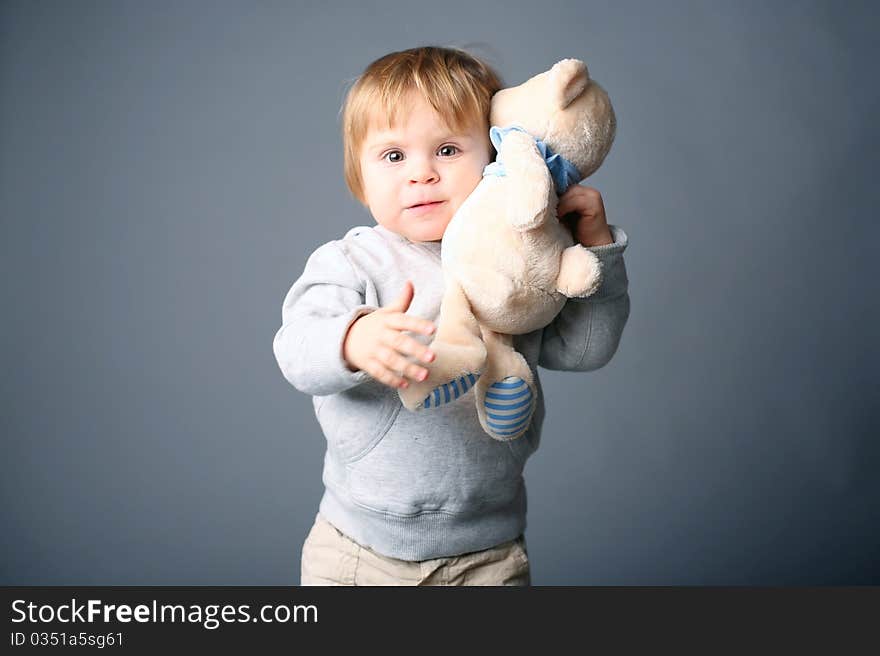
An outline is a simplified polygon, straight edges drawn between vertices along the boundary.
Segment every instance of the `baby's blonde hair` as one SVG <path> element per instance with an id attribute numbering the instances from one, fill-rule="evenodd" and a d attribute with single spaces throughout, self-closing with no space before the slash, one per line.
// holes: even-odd
<path id="1" fill-rule="evenodd" d="M 347 93 L 343 108 L 342 122 L 345 180 L 353 196 L 364 203 L 363 184 L 359 161 L 360 149 L 371 123 L 378 116 L 384 116 L 388 127 L 395 126 L 398 112 L 410 91 L 418 91 L 452 130 L 459 130 L 478 124 L 488 125 L 491 98 L 501 87 L 499 76 L 488 64 L 461 49 L 429 46 L 410 49 L 385 55 L 369 65 Z"/>

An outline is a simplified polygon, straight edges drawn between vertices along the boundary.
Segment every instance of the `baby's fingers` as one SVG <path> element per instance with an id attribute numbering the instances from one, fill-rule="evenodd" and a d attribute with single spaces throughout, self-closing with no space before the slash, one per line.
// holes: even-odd
<path id="1" fill-rule="evenodd" d="M 433 323 L 424 319 L 401 313 L 388 314 L 386 326 L 397 331 L 408 331 L 428 335 L 433 334 L 435 327 Z"/>
<path id="2" fill-rule="evenodd" d="M 411 362 L 396 351 L 386 346 L 380 346 L 376 354 L 376 358 L 385 366 L 389 369 L 411 380 L 421 381 L 427 378 L 428 373 L 427 369 Z"/>
<path id="3" fill-rule="evenodd" d="M 435 357 L 433 352 L 426 346 L 415 339 L 401 332 L 389 328 L 382 336 L 381 343 L 397 353 L 412 356 L 425 363 L 430 363 Z"/>
<path id="4" fill-rule="evenodd" d="M 408 386 L 407 381 L 389 368 L 376 358 L 372 358 L 367 364 L 364 369 L 372 378 L 386 385 L 396 388 L 404 388 Z"/>
<path id="5" fill-rule="evenodd" d="M 569 195 L 566 191 L 566 195 L 560 198 L 557 207 L 557 216 L 562 217 L 569 213 L 576 212 L 581 213 L 586 207 L 583 196 L 577 195 Z"/>
<path id="6" fill-rule="evenodd" d="M 373 365 L 369 372 L 372 377 L 392 387 L 407 387 L 410 382 L 406 379 L 421 381 L 428 377 L 428 370 L 412 363 L 404 357 L 385 346 L 380 346 L 372 360 Z"/>
<path id="7" fill-rule="evenodd" d="M 557 216 L 561 217 L 572 212 L 577 212 L 583 215 L 588 215 L 597 212 L 602 206 L 602 200 L 600 192 L 594 188 L 577 185 L 572 185 L 560 198 L 557 207 Z"/>

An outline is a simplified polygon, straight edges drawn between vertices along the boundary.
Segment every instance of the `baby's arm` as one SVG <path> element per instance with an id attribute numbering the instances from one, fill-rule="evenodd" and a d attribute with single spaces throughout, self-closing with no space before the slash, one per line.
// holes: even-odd
<path id="1" fill-rule="evenodd" d="M 293 284 L 284 301 L 282 311 L 282 326 L 275 335 L 273 349 L 278 364 L 286 379 L 299 390 L 307 394 L 323 396 L 344 391 L 367 380 L 372 372 L 381 383 L 386 376 L 380 370 L 379 363 L 397 364 L 399 355 L 383 348 L 380 341 L 397 339 L 402 352 L 424 358 L 429 349 L 399 331 L 410 330 L 429 334 L 433 326 L 427 321 L 395 312 L 393 307 L 378 308 L 365 304 L 367 282 L 361 280 L 345 253 L 337 242 L 331 242 L 318 248 L 308 260 L 303 275 Z M 400 370 L 415 377 L 423 368 L 411 365 Z M 364 315 L 369 315 L 370 319 L 364 323 Z"/>
<path id="2" fill-rule="evenodd" d="M 539 365 L 547 369 L 573 371 L 587 371 L 597 369 L 608 363 L 616 351 L 630 311 L 630 302 L 628 294 L 628 281 L 623 256 L 627 243 L 627 237 L 623 230 L 615 226 L 609 226 L 615 243 L 589 249 L 599 258 L 602 268 L 603 281 L 596 293 L 586 298 L 578 299 L 569 299 L 555 320 L 543 330 Z"/>
<path id="3" fill-rule="evenodd" d="M 301 276 L 289 290 L 282 307 L 282 326 L 275 335 L 273 349 L 278 364 L 286 379 L 299 390 L 310 395 L 327 395 L 343 391 L 366 381 L 367 373 L 350 371 L 343 358 L 342 351 L 343 339 L 352 323 L 359 317 L 375 309 L 365 304 L 365 283 L 360 279 L 340 246 L 334 241 L 320 247 L 311 255 Z"/>

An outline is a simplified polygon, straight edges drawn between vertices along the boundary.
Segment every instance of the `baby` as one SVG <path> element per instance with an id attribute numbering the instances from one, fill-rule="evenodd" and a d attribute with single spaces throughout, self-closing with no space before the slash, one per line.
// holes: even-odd
<path id="1" fill-rule="evenodd" d="M 615 353 L 630 310 L 623 254 L 628 239 L 622 229 L 607 223 L 601 195 L 594 189 L 575 185 L 560 197 L 556 214 L 570 223 L 574 239 L 597 254 L 603 269 L 603 284 L 592 297 L 569 300 L 555 321 L 544 329 L 516 337 L 515 346 L 532 368 L 537 389 L 534 418 L 524 436 L 507 442 L 494 440 L 482 431 L 471 396 L 420 413 L 403 410 L 396 390 L 428 376 L 423 364 L 433 361 L 430 342 L 443 293 L 439 243 L 453 215 L 479 182 L 494 153 L 488 136 L 490 98 L 502 85 L 491 67 L 459 49 L 424 47 L 389 54 L 370 64 L 348 93 L 342 115 L 346 181 L 353 195 L 367 207 L 378 225 L 351 229 L 343 238 L 318 247 L 284 300 L 281 327 L 274 339 L 274 353 L 283 374 L 297 389 L 313 396 L 316 415 L 327 442 L 323 476 L 325 490 L 315 522 L 302 549 L 302 585 L 529 585 L 530 573 L 525 543 L 526 505 L 523 466 L 539 444 L 545 407 L 536 367 L 586 372 L 604 366 Z"/>

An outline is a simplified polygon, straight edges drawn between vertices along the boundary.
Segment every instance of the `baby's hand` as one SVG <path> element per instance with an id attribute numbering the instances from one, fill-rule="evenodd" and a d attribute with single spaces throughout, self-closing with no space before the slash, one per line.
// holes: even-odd
<path id="1" fill-rule="evenodd" d="M 592 247 L 610 244 L 614 243 L 606 218 L 604 205 L 600 192 L 594 188 L 578 185 L 572 185 L 559 199 L 557 207 L 557 217 L 569 226 L 576 242 L 585 247 Z"/>
<path id="2" fill-rule="evenodd" d="M 431 362 L 435 356 L 431 350 L 410 336 L 405 335 L 404 330 L 429 335 L 434 332 L 434 324 L 428 321 L 404 314 L 409 307 L 414 295 L 413 284 L 407 280 L 403 293 L 392 303 L 359 318 L 351 325 L 343 343 L 343 357 L 351 369 L 365 371 L 375 379 L 389 386 L 404 388 L 408 386 L 407 378 L 414 381 L 423 381 L 428 375 L 428 370 L 411 362 L 404 356 L 413 356 L 425 363 Z"/>

